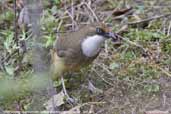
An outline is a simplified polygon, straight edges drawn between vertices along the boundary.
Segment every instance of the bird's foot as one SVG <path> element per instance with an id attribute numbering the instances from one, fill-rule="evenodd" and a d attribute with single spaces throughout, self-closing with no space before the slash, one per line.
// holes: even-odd
<path id="1" fill-rule="evenodd" d="M 73 105 L 77 103 L 77 100 L 75 98 L 71 98 L 68 94 L 66 89 L 63 77 L 61 77 L 62 86 L 63 88 L 63 92 L 66 97 L 66 101 L 70 104 Z"/>
<path id="2" fill-rule="evenodd" d="M 65 91 L 64 94 L 66 97 L 66 102 L 70 104 L 71 105 L 77 104 L 77 99 L 70 97 Z"/>
<path id="3" fill-rule="evenodd" d="M 73 98 L 69 97 L 65 100 L 71 105 L 73 105 L 77 104 L 77 100 Z"/>

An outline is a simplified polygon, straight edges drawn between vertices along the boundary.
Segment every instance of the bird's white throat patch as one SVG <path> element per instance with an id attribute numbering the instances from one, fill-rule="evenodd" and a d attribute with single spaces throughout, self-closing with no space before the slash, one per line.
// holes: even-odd
<path id="1" fill-rule="evenodd" d="M 106 39 L 102 36 L 98 35 L 93 35 L 95 36 L 88 36 L 83 42 L 81 46 L 82 50 L 84 55 L 88 57 L 92 57 L 96 55 L 100 50 L 102 44 L 105 40 Z"/>

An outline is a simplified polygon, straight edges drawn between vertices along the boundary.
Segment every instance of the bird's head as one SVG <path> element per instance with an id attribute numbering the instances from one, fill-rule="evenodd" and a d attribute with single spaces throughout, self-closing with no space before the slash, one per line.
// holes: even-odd
<path id="1" fill-rule="evenodd" d="M 111 38 L 112 38 L 113 41 L 116 41 L 117 40 L 117 36 L 116 33 L 112 32 L 111 27 L 110 27 L 103 23 L 99 23 L 101 24 L 97 24 L 95 28 L 95 32 L 96 34 L 104 37 L 108 39 Z"/>

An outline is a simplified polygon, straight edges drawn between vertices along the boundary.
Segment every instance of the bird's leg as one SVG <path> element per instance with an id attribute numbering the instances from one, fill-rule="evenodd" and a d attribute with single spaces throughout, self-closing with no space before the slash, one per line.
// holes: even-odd
<path id="1" fill-rule="evenodd" d="M 73 104 L 75 103 L 75 100 L 69 96 L 66 89 L 65 84 L 63 77 L 62 75 L 61 78 L 62 86 L 64 94 L 67 98 L 66 101 L 67 99 L 68 103 Z"/>
<path id="2" fill-rule="evenodd" d="M 66 90 L 65 83 L 62 75 L 61 79 L 63 90 L 64 93 L 68 98 L 69 96 Z"/>

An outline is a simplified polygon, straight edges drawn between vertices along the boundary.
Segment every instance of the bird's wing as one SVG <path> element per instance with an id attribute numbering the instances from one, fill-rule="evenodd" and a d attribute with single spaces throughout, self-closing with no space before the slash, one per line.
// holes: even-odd
<path id="1" fill-rule="evenodd" d="M 58 55 L 59 56 L 64 58 L 68 63 L 73 62 L 78 63 L 82 61 L 83 60 L 84 60 L 88 58 L 84 56 L 81 47 L 81 43 L 87 38 L 87 34 L 89 36 L 90 34 L 90 36 L 95 32 L 89 29 L 92 29 L 88 26 L 86 26 L 82 28 L 78 31 L 69 33 L 62 34 L 57 40 L 55 44 L 55 49 Z"/>

